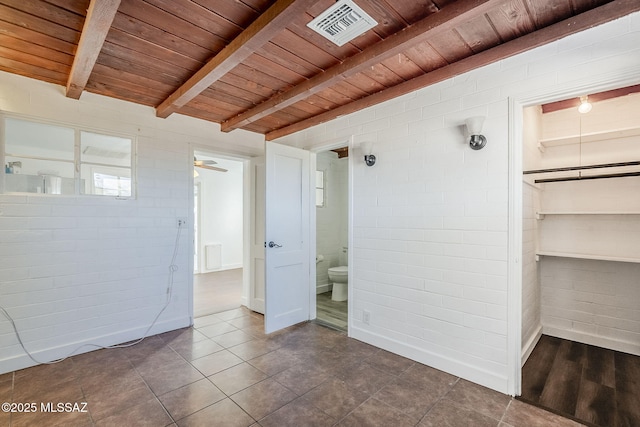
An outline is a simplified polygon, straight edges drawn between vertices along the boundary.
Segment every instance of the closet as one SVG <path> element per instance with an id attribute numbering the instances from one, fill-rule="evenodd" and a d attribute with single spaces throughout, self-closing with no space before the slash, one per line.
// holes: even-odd
<path id="1" fill-rule="evenodd" d="M 640 92 L 594 102 L 590 112 L 582 114 L 574 107 L 544 113 L 541 105 L 525 109 L 525 134 L 523 162 L 523 214 L 523 364 L 539 338 L 543 334 L 633 354 L 640 355 Z"/>

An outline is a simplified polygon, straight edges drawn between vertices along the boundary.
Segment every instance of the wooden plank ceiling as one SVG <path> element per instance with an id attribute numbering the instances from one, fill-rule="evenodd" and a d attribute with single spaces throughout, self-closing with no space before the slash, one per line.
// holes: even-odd
<path id="1" fill-rule="evenodd" d="M 384 101 L 639 10 L 639 0 L 355 0 L 379 25 L 340 47 L 307 28 L 306 24 L 336 1 L 332 0 L 0 0 L 0 70 L 66 86 L 67 97 L 78 98 L 86 91 L 154 107 L 159 117 L 181 114 L 219 123 L 224 132 L 240 128 L 266 135 L 266 139 L 274 139 Z"/>

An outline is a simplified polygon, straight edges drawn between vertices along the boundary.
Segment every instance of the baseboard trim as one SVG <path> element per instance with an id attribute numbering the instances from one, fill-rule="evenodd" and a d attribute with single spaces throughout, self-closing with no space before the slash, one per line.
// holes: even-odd
<path id="1" fill-rule="evenodd" d="M 320 285 L 317 285 L 316 288 L 316 294 L 319 294 L 331 291 L 332 289 L 332 284 L 324 284 Z"/>
<path id="2" fill-rule="evenodd" d="M 149 326 L 142 326 L 105 335 L 92 337 L 79 341 L 45 349 L 38 350 L 30 352 L 35 359 L 42 361 L 50 361 L 59 359 L 67 356 L 70 352 L 75 351 L 74 355 L 90 352 L 105 347 L 136 340 L 142 337 Z M 14 371 L 38 365 L 29 356 L 20 349 L 21 354 L 9 357 L 0 361 L 0 374 Z M 148 336 L 151 336 L 177 329 L 187 327 L 191 325 L 191 320 L 189 316 L 184 316 L 176 318 L 157 322 L 150 331 Z"/>
<path id="3" fill-rule="evenodd" d="M 362 328 L 352 324 L 350 331 L 351 337 L 434 368 L 508 395 L 508 379 L 506 375 L 502 376 L 468 364 L 464 362 L 447 357 L 425 349 L 410 345 Z"/>
<path id="4" fill-rule="evenodd" d="M 542 335 L 542 325 L 538 325 L 535 331 L 529 338 L 523 346 L 521 352 L 521 368 L 525 364 Z"/>

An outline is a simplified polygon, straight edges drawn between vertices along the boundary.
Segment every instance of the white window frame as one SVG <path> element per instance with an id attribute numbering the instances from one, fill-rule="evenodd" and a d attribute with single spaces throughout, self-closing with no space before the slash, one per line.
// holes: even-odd
<path id="1" fill-rule="evenodd" d="M 74 131 L 74 145 L 73 162 L 45 157 L 27 156 L 18 156 L 21 157 L 60 162 L 73 163 L 74 169 L 74 184 L 75 189 L 73 194 L 52 195 L 56 197 L 77 197 L 75 196 L 121 199 L 135 199 L 137 195 L 137 136 L 109 130 L 87 127 L 71 123 L 55 121 L 32 116 L 2 112 L 0 116 L 0 163 L 3 169 L 0 175 L 0 194 L 26 194 L 36 196 L 51 196 L 51 194 L 28 192 L 11 192 L 6 190 L 5 181 L 5 168 L 7 154 L 15 154 L 6 152 L 6 144 L 5 137 L 6 119 L 12 119 L 39 124 L 67 128 Z M 83 162 L 81 154 L 81 136 L 82 132 L 127 139 L 131 141 L 131 161 L 129 166 L 120 166 L 108 164 L 98 164 L 90 162 Z M 81 165 L 86 165 L 90 167 L 100 167 L 101 172 L 113 168 L 130 169 L 131 191 L 130 196 L 119 196 L 85 193 L 81 187 Z M 93 189 L 94 185 L 93 180 L 89 186 Z"/>

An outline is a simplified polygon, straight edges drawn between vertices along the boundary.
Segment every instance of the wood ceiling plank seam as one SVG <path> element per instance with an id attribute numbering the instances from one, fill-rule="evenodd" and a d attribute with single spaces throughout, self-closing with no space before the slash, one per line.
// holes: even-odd
<path id="1" fill-rule="evenodd" d="M 332 55 L 319 48 L 298 35 L 287 28 L 285 28 L 270 41 L 272 43 L 312 64 L 322 70 L 325 70 L 342 62 Z"/>
<path id="2" fill-rule="evenodd" d="M 343 93 L 332 88 L 328 88 L 318 93 L 315 95 L 326 100 L 333 105 L 331 108 L 333 108 L 336 106 L 342 105 L 353 101 L 353 99 Z"/>
<path id="3" fill-rule="evenodd" d="M 325 110 L 319 107 L 309 103 L 305 100 L 303 100 L 287 108 L 292 108 L 294 107 L 301 111 L 302 111 L 312 116 L 321 112 L 324 112 Z"/>
<path id="4" fill-rule="evenodd" d="M 112 28 L 107 36 L 106 43 L 110 43 L 115 46 L 119 46 L 125 49 L 132 50 L 138 52 L 143 56 L 153 57 L 155 61 L 164 61 L 174 66 L 186 69 L 192 72 L 200 68 L 203 63 L 194 59 L 147 41 L 135 36 L 121 31 L 117 29 Z"/>
<path id="5" fill-rule="evenodd" d="M 58 72 L 64 74 L 68 74 L 71 66 L 67 64 L 63 64 L 49 59 L 28 53 L 21 52 L 13 49 L 2 46 L 0 46 L 0 57 L 10 59 L 18 62 L 45 69 Z"/>
<path id="6" fill-rule="evenodd" d="M 490 20 L 486 13 L 471 20 L 466 25 L 461 25 L 454 29 L 457 34 L 464 42 L 472 52 L 477 53 L 502 43 L 503 42 L 495 27 Z"/>
<path id="7" fill-rule="evenodd" d="M 563 20 L 544 28 L 471 56 L 385 90 L 303 121 L 285 127 L 269 133 L 264 137 L 268 140 L 273 140 L 336 118 L 383 102 L 475 69 L 513 56 L 552 42 L 573 34 L 630 14 L 640 10 L 640 3 L 635 0 L 612 0 L 612 1 L 576 16 Z"/>
<path id="8" fill-rule="evenodd" d="M 210 48 L 218 43 L 219 44 L 226 45 L 229 41 L 219 36 L 194 25 L 180 18 L 154 6 L 144 1 L 136 0 L 138 1 L 124 1 L 121 6 L 120 12 L 146 23 L 161 29 L 183 39 L 188 40 L 204 48 Z"/>
<path id="9" fill-rule="evenodd" d="M 545 2 L 542 6 L 538 0 L 530 0 L 530 6 L 531 4 L 534 20 L 538 28 L 542 28 L 546 27 L 551 23 L 557 22 L 559 16 L 565 19 L 573 15 L 572 14 L 571 7 L 568 1 L 556 1 L 552 6 Z"/>
<path id="10" fill-rule="evenodd" d="M 417 65 L 426 72 L 428 72 L 449 64 L 428 42 L 423 42 L 406 50 L 404 53 Z"/>
<path id="11" fill-rule="evenodd" d="M 73 61 L 73 55 L 32 43 L 0 33 L 0 46 L 12 49 L 21 53 L 49 59 L 49 60 L 70 66 Z"/>
<path id="12" fill-rule="evenodd" d="M 288 20 L 308 7 L 312 0 L 277 0 L 274 4 L 226 47 L 199 70 L 182 86 L 173 93 L 157 107 L 156 112 L 157 117 L 166 117 L 208 87 L 221 76 L 231 70 L 239 63 L 279 32 Z"/>
<path id="13" fill-rule="evenodd" d="M 262 13 L 269 7 L 273 4 L 273 0 L 240 0 L 242 3 L 250 7 L 260 13 Z M 216 1 L 218 0 L 214 0 L 212 1 Z"/>
<path id="14" fill-rule="evenodd" d="M 228 73 L 221 77 L 219 81 L 221 81 L 234 86 L 240 87 L 244 87 L 245 90 L 248 90 L 258 94 L 263 98 L 261 99 L 267 98 L 272 95 L 275 91 L 271 88 L 267 86 L 261 84 L 255 81 L 252 81 L 243 76 L 237 74 L 233 71 Z"/>
<path id="15" fill-rule="evenodd" d="M 242 89 L 232 85 L 223 82 L 218 80 L 209 88 L 213 90 L 220 92 L 226 96 L 232 96 L 242 100 L 246 100 L 248 102 L 252 105 L 255 105 L 261 101 L 263 97 L 256 93 Z"/>
<path id="16" fill-rule="evenodd" d="M 295 122 L 296 121 L 310 117 L 311 115 L 305 111 L 299 109 L 294 106 L 290 106 L 285 109 L 281 110 L 283 113 L 290 117 L 294 118 Z"/>
<path id="17" fill-rule="evenodd" d="M 36 17 L 46 17 L 45 20 L 54 24 L 63 26 L 78 32 L 82 29 L 85 18 L 85 14 L 78 14 L 70 12 L 62 8 L 50 4 L 46 2 L 32 2 L 21 0 L 3 0 L 2 4 L 9 6 L 15 9 Z"/>
<path id="18" fill-rule="evenodd" d="M 203 110 L 209 113 L 212 113 L 221 118 L 222 120 L 234 111 L 242 110 L 241 108 L 227 103 L 214 101 L 210 99 L 206 99 L 206 97 L 201 94 L 183 109 L 180 110 L 180 113 L 190 108 L 198 110 Z"/>
<path id="19" fill-rule="evenodd" d="M 344 80 L 354 86 L 370 94 L 386 89 L 386 87 L 374 79 L 370 77 L 362 72 L 351 76 L 350 76 Z"/>
<path id="20" fill-rule="evenodd" d="M 369 93 L 362 90 L 354 86 L 350 83 L 346 81 L 341 81 L 336 83 L 333 87 L 334 89 L 339 91 L 345 94 L 351 98 L 355 100 L 359 99 L 363 97 L 368 96 Z M 303 100 L 298 102 L 305 101 Z"/>
<path id="21" fill-rule="evenodd" d="M 247 104 L 251 104 L 251 102 L 234 97 L 226 96 L 222 96 L 220 92 L 216 91 L 204 91 L 190 103 L 188 104 L 189 106 L 200 105 L 207 105 L 214 108 L 219 111 L 219 113 L 226 117 L 232 111 L 237 111 L 243 109 Z"/>
<path id="22" fill-rule="evenodd" d="M 258 11 L 240 1 L 202 0 L 190 0 L 209 10 L 220 15 L 225 19 L 230 21 L 242 28 L 245 28 L 265 10 Z"/>
<path id="23" fill-rule="evenodd" d="M 204 62 L 225 46 L 221 42 L 208 48 L 203 47 L 177 36 L 150 24 L 138 20 L 123 13 L 118 13 L 115 18 L 112 27 L 123 32 L 183 55 L 194 59 L 201 63 L 206 63 Z"/>
<path id="24" fill-rule="evenodd" d="M 441 9 L 431 0 L 406 0 L 402 1 L 394 0 L 392 1 L 387 1 L 387 4 L 410 25 L 422 19 L 431 14 L 438 12 Z"/>
<path id="25" fill-rule="evenodd" d="M 178 79 L 182 83 L 191 75 L 192 71 L 185 68 L 179 67 L 167 62 L 160 61 L 153 57 L 120 45 L 113 44 L 107 39 L 104 44 L 101 54 L 98 58 L 99 62 L 102 55 L 107 55 L 118 59 L 126 63 L 139 64 L 136 66 L 144 67 L 148 73 L 154 73 L 166 75 L 170 77 Z"/>
<path id="26" fill-rule="evenodd" d="M 400 76 L 393 71 L 388 68 L 383 64 L 379 63 L 366 70 L 363 70 L 363 74 L 379 83 L 385 87 L 391 87 L 406 80 Z"/>
<path id="27" fill-rule="evenodd" d="M 404 79 L 402 80 L 408 80 L 417 76 L 425 72 L 403 52 L 404 53 L 400 53 L 394 57 L 383 60 L 381 63 L 398 75 Z"/>
<path id="28" fill-rule="evenodd" d="M 22 71 L 19 75 L 24 75 L 30 78 L 29 74 L 37 76 L 46 77 L 57 84 L 62 84 L 66 79 L 67 73 L 61 73 L 57 71 L 48 69 L 7 58 L 0 57 L 0 65 L 4 66 L 4 67 Z"/>
<path id="29" fill-rule="evenodd" d="M 147 64 L 142 64 L 138 62 L 134 62 L 106 53 L 104 48 L 97 60 L 98 63 L 107 67 L 117 69 L 127 69 L 132 74 L 140 76 L 145 76 L 161 83 L 173 86 L 173 87 L 178 86 L 185 80 L 177 75 L 166 73 L 160 70 L 150 68 Z"/>
<path id="30" fill-rule="evenodd" d="M 385 3 L 384 0 L 368 0 L 365 2 L 361 2 L 360 5 L 364 11 L 370 15 L 378 24 L 369 31 L 376 33 L 382 40 L 390 36 L 407 27 L 407 22 L 392 9 L 385 8 L 381 3 Z"/>
<path id="31" fill-rule="evenodd" d="M 101 64 L 96 64 L 94 68 L 95 73 L 103 77 L 108 76 L 119 81 L 118 87 L 129 87 L 137 93 L 146 93 L 157 94 L 159 96 L 164 96 L 172 90 L 173 86 L 159 82 L 148 77 L 136 75 L 123 70 L 114 69 Z"/>
<path id="32" fill-rule="evenodd" d="M 80 32 L 61 25 L 36 16 L 31 15 L 25 12 L 0 4 L 0 21 L 4 21 L 34 31 L 75 45 L 79 40 Z"/>
<path id="33" fill-rule="evenodd" d="M 323 71 L 318 67 L 272 43 L 268 42 L 262 47 L 254 52 L 277 64 L 290 69 L 306 78 L 309 78 Z"/>
<path id="34" fill-rule="evenodd" d="M 353 56 L 320 74 L 302 83 L 284 94 L 278 95 L 254 108 L 223 123 L 222 130 L 226 132 L 242 126 L 250 121 L 292 104 L 314 92 L 332 85 L 335 80 L 343 79 L 360 71 L 376 63 L 393 56 L 420 42 L 428 40 L 439 34 L 446 32 L 465 22 L 471 17 L 484 13 L 505 0 L 463 0 L 451 4 L 436 14 L 431 15 Z"/>
<path id="35" fill-rule="evenodd" d="M 76 14 L 81 16 L 85 16 L 90 2 L 90 0 L 45 0 L 45 2 L 60 8 Z"/>
<path id="36" fill-rule="evenodd" d="M 448 34 L 440 34 L 432 38 L 429 43 L 434 50 L 450 64 L 469 56 L 474 53 L 463 38 L 457 31 L 455 28 L 448 32 Z"/>
<path id="37" fill-rule="evenodd" d="M 64 41 L 48 35 L 40 33 L 30 29 L 7 22 L 3 22 L 0 16 L 0 20 L 3 34 L 23 41 L 29 43 L 61 52 L 66 54 L 73 55 L 75 52 L 76 44 Z"/>
<path id="38" fill-rule="evenodd" d="M 201 111 L 185 107 L 185 109 L 180 113 L 183 115 L 211 122 L 212 121 L 218 123 L 223 119 L 223 117 L 212 113 L 205 114 Z"/>
<path id="39" fill-rule="evenodd" d="M 238 75 L 248 80 L 256 80 L 265 86 L 272 88 L 275 91 L 292 88 L 293 84 L 285 79 L 286 77 L 282 75 L 276 76 L 265 72 L 262 67 L 253 67 L 249 66 L 244 63 L 239 63 L 232 71 Z"/>
<path id="40" fill-rule="evenodd" d="M 89 7 L 74 59 L 66 85 L 66 96 L 75 99 L 79 99 L 89 78 L 93 68 L 120 4 L 122 0 L 92 0 Z"/>
<path id="41" fill-rule="evenodd" d="M 48 76 L 44 76 L 34 77 L 36 74 L 33 72 L 28 72 L 22 69 L 18 69 L 11 67 L 5 65 L 7 64 L 3 64 L 2 58 L 0 58 L 0 70 L 9 73 L 19 75 L 29 78 L 36 78 L 43 81 L 57 85 L 62 85 L 66 79 L 66 75 L 58 77 L 58 79 L 52 78 Z"/>
<path id="42" fill-rule="evenodd" d="M 535 26 L 531 16 L 523 0 L 515 0 L 506 3 L 492 11 L 488 12 L 487 14 L 496 31 L 500 36 L 502 43 L 521 36 L 535 30 Z"/>
<path id="43" fill-rule="evenodd" d="M 248 67 L 258 69 L 269 76 L 277 78 L 290 85 L 295 85 L 307 79 L 306 77 L 280 65 L 258 54 L 253 54 L 244 61 L 244 65 Z"/>
<path id="44" fill-rule="evenodd" d="M 33 58 L 15 57 L 0 56 L 0 58 L 7 67 L 11 66 L 12 68 L 19 69 L 23 69 L 24 71 L 33 70 L 36 75 L 46 75 L 56 79 L 59 76 L 65 75 L 63 81 L 65 81 L 68 74 L 68 66 L 47 67 L 47 61 L 43 60 L 39 61 Z M 24 59 L 29 59 L 29 61 L 25 63 Z M 0 49 L 4 53 L 5 49 Z M 37 70 L 43 70 L 41 71 L 36 71 Z"/>
<path id="45" fill-rule="evenodd" d="M 129 102 L 134 102 L 140 105 L 148 106 L 152 106 L 155 101 L 155 98 L 142 93 L 136 94 L 135 101 L 132 100 L 131 93 L 130 91 L 111 85 L 109 78 L 104 81 L 99 82 L 93 82 L 90 80 L 87 84 L 85 91 L 98 94 L 103 96 L 107 96 Z"/>
<path id="46" fill-rule="evenodd" d="M 226 44 L 244 30 L 244 28 L 226 19 L 218 14 L 213 10 L 205 8 L 194 2 L 190 1 L 160 0 L 144 0 L 158 8 L 179 18 L 193 25 L 218 36 L 226 40 Z"/>

